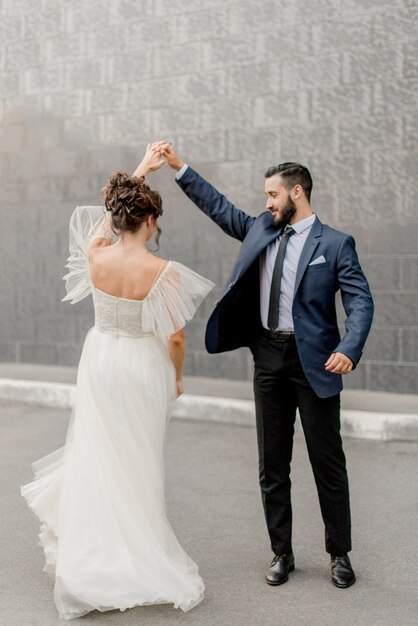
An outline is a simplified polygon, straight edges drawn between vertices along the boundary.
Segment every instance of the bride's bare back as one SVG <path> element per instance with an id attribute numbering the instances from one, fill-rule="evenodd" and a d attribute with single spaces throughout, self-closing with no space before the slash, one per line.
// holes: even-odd
<path id="1" fill-rule="evenodd" d="M 123 246 L 119 240 L 116 244 L 111 245 L 103 239 L 97 239 L 91 242 L 89 250 L 89 267 L 91 280 L 94 286 L 104 292 L 116 297 L 137 300 L 145 299 L 156 280 L 168 263 L 168 260 L 161 259 L 144 250 L 143 246 Z"/>

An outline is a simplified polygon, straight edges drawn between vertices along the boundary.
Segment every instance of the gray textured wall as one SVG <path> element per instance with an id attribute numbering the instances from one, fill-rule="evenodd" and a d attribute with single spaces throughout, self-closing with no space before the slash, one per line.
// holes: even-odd
<path id="1" fill-rule="evenodd" d="M 352 387 L 418 393 L 418 223 L 417 200 L 418 104 L 417 3 L 412 0 L 239 0 L 126 0 L 54 1 L 2 0 L 0 30 L 1 121 L 0 188 L 1 241 L 0 260 L 0 360 L 77 364 L 86 330 L 92 325 L 92 306 L 86 301 L 74 307 L 60 302 L 64 294 L 62 278 L 67 251 L 67 222 L 74 205 L 98 202 L 98 193 L 108 173 L 117 168 L 133 170 L 148 141 L 165 137 L 173 141 L 186 160 L 244 209 L 256 215 L 264 207 L 263 172 L 272 163 L 299 159 L 311 169 L 314 180 L 313 207 L 322 220 L 355 236 L 361 260 L 372 287 L 376 305 L 375 324 L 359 369 L 345 381 Z M 150 178 L 164 196 L 162 254 L 185 263 L 216 281 L 218 290 L 210 296 L 189 328 L 188 374 L 251 378 L 251 361 L 246 350 L 210 357 L 202 345 L 205 322 L 239 247 L 198 212 L 173 184 L 171 171 L 164 170 Z"/>

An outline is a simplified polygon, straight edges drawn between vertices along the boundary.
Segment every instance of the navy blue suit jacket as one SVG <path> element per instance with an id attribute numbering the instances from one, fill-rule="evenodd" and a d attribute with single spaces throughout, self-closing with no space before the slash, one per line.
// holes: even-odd
<path id="1" fill-rule="evenodd" d="M 351 359 L 355 367 L 359 361 L 371 326 L 374 307 L 368 283 L 359 264 L 353 237 L 325 225 L 316 217 L 302 251 L 297 270 L 293 306 L 294 329 L 301 363 L 308 380 L 318 397 L 329 397 L 340 392 L 342 388 L 342 376 L 328 372 L 323 367 L 332 352 L 341 352 Z M 253 351 L 261 329 L 259 263 L 260 253 L 282 232 L 274 225 L 271 211 L 265 211 L 257 217 L 250 216 L 236 207 L 189 166 L 177 183 L 192 201 L 229 235 L 242 242 L 234 268 L 208 321 L 205 340 L 208 353 L 217 353 L 247 346 Z M 339 289 L 346 314 L 345 335 L 341 339 L 337 323 L 335 296 Z M 310 261 L 322 255 L 326 258 L 326 263 L 309 266 Z"/>

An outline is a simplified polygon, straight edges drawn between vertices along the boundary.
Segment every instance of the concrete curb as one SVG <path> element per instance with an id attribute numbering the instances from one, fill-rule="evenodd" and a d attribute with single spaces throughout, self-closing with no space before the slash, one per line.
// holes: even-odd
<path id="1" fill-rule="evenodd" d="M 35 380 L 23 380 L 2 378 L 0 381 L 0 400 L 19 402 L 36 406 L 65 409 L 72 408 L 75 398 L 75 393 L 76 389 L 74 384 L 64 383 L 47 382 Z"/>
<path id="2" fill-rule="evenodd" d="M 349 437 L 385 441 L 395 440 L 412 441 L 418 441 L 418 414 L 406 413 L 387 413 L 346 409 L 342 409 L 342 434 Z M 185 394 L 173 404 L 172 417 L 184 419 L 227 423 L 246 426 L 255 426 L 254 403 L 250 400 L 243 400 L 200 395 Z M 71 409 L 74 405 L 76 389 L 74 384 L 50 382 L 35 380 L 23 380 L 2 378 L 0 382 L 0 400 L 19 402 L 38 406 L 65 409 Z M 299 418 L 296 424 L 297 429 L 301 428 Z"/>

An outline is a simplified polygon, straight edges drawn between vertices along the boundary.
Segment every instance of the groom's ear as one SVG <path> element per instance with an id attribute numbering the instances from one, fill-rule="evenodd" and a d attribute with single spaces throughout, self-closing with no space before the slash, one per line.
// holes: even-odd
<path id="1" fill-rule="evenodd" d="M 302 197 L 304 194 L 304 192 L 302 186 L 298 184 L 296 184 L 293 188 L 292 190 L 294 198 L 294 199 L 298 199 Z"/>

